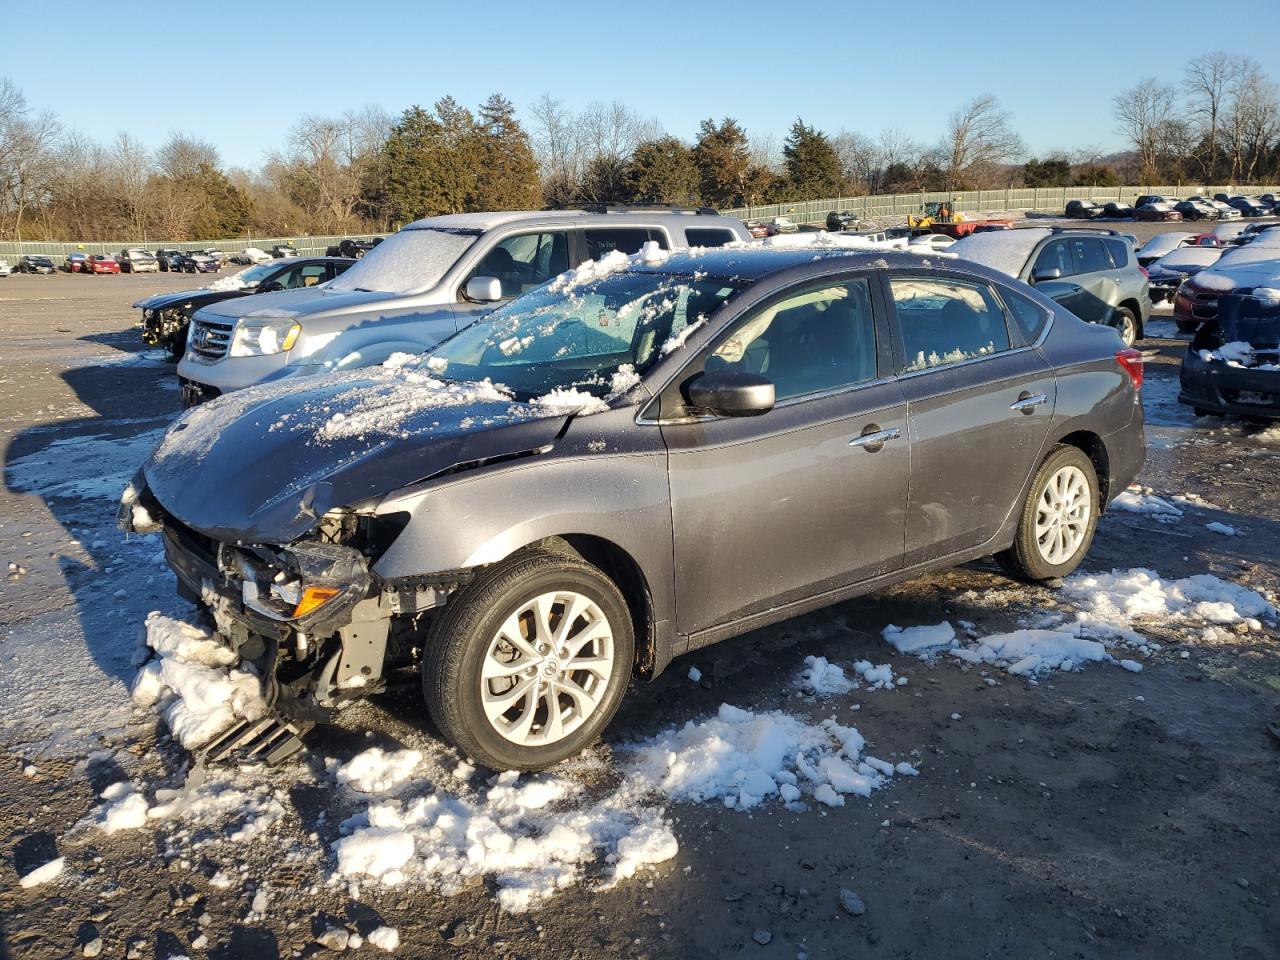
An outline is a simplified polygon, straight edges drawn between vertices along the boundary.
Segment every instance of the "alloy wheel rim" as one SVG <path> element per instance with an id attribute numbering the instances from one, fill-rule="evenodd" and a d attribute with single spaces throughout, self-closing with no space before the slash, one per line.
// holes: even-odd
<path id="1" fill-rule="evenodd" d="M 1084 474 L 1077 466 L 1065 466 L 1053 472 L 1037 500 L 1035 523 L 1035 536 L 1037 548 L 1044 560 L 1054 565 L 1064 564 L 1077 553 L 1085 539 L 1092 509 L 1090 488 Z"/>
<path id="2" fill-rule="evenodd" d="M 614 670 L 615 652 L 611 625 L 599 605 L 579 592 L 563 590 L 539 594 L 513 609 L 492 637 L 483 659 L 479 683 L 484 713 L 493 729 L 508 741 L 527 747 L 548 746 L 569 737 L 593 716 L 603 700 Z"/>

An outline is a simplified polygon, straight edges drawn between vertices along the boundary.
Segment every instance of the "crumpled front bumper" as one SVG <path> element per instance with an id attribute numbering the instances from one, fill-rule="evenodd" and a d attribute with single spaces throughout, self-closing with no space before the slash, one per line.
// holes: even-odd
<path id="1" fill-rule="evenodd" d="M 1220 360 L 1204 360 L 1196 350 L 1189 350 L 1184 358 L 1180 374 L 1180 389 L 1178 400 L 1182 403 L 1196 408 L 1219 413 L 1276 419 L 1280 419 L 1280 370 L 1261 370 L 1239 366 L 1232 366 Z"/>

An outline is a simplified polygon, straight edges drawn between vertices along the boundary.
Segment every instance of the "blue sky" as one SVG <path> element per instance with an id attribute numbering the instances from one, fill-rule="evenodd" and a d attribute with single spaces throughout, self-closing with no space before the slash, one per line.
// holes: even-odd
<path id="1" fill-rule="evenodd" d="M 577 3 L 426 3 L 324 0 L 299 4 L 208 4 L 114 5 L 92 18 L 51 18 L 49 31 L 0 30 L 0 75 L 14 79 L 35 106 L 53 108 L 68 125 L 104 141 L 125 129 L 154 147 L 175 129 L 215 142 L 229 165 L 256 166 L 297 117 L 378 103 L 394 113 L 415 102 L 427 105 L 447 92 L 472 107 L 494 90 L 505 93 L 521 110 L 546 91 L 578 108 L 593 100 L 621 100 L 688 140 L 703 117 L 734 115 L 752 132 L 774 131 L 779 141 L 796 115 L 830 133 L 847 128 L 872 133 L 893 125 L 924 141 L 934 141 L 953 107 L 984 91 L 999 97 L 1033 152 L 1096 145 L 1106 150 L 1120 146 L 1110 111 L 1112 95 L 1146 75 L 1178 79 L 1184 57 L 1219 48 L 1254 57 L 1280 80 L 1280 50 L 1275 29 L 1213 28 L 1217 16 L 1202 3 L 1162 0 L 1154 27 L 1151 4 L 1081 0 L 1066 4 L 915 0 L 893 2 Z M 1239 0 L 1229 6 L 1233 24 L 1275 24 L 1276 0 Z M 0 9 L 10 23 L 16 2 L 7 0 Z"/>

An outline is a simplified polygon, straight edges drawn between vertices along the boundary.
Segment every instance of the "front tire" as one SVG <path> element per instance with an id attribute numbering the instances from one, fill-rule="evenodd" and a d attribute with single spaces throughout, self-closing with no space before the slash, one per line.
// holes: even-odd
<path id="1" fill-rule="evenodd" d="M 1065 577 L 1077 568 L 1090 548 L 1098 520 L 1100 499 L 1097 476 L 1092 462 L 1079 448 L 1061 445 L 1053 450 L 1036 473 L 1027 496 L 1012 547 L 997 555 L 997 559 L 1012 576 L 1029 581 L 1045 581 Z"/>
<path id="2" fill-rule="evenodd" d="M 443 735 L 471 758 L 497 770 L 540 770 L 578 753 L 597 738 L 614 715 L 626 691 L 634 658 L 634 635 L 629 609 L 617 586 L 597 568 L 575 557 L 539 552 L 503 562 L 473 581 L 445 608 L 432 631 L 421 661 L 427 710 Z"/>

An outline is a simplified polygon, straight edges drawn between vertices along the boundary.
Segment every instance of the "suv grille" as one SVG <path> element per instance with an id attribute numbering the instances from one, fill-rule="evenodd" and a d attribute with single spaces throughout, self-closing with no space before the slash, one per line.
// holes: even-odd
<path id="1" fill-rule="evenodd" d="M 228 352 L 235 323 L 196 319 L 192 324 L 188 342 L 189 351 L 198 358 L 211 361 L 222 359 Z"/>

